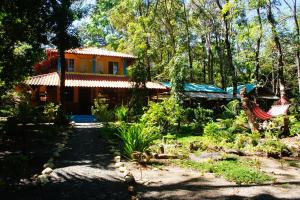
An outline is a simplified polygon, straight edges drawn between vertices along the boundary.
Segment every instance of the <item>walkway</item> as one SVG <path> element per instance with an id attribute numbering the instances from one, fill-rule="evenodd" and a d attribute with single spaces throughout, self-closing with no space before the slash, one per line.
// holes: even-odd
<path id="1" fill-rule="evenodd" d="M 10 192 L 14 192 L 6 199 L 11 199 L 50 200 L 54 200 L 58 199 L 63 200 L 82 200 L 105 199 L 129 199 L 127 187 L 117 174 L 113 167 L 113 153 L 110 148 L 105 139 L 101 137 L 99 129 L 92 125 L 85 124 L 84 126 L 76 126 L 75 129 L 74 134 L 71 139 L 65 150 L 55 162 L 55 169 L 51 175 L 51 182 L 43 186 L 30 186 L 26 188 L 20 188 Z"/>

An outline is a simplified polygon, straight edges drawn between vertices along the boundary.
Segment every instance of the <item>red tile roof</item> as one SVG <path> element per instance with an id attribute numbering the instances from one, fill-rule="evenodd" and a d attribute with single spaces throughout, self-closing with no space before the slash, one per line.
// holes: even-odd
<path id="1" fill-rule="evenodd" d="M 71 49 L 64 52 L 66 53 L 75 54 L 88 55 L 105 56 L 117 57 L 126 58 L 136 58 L 136 57 L 130 54 L 121 53 L 107 50 L 105 49 L 93 47 L 89 47 L 91 48 L 79 48 Z M 58 52 L 57 49 L 47 49 L 46 51 L 49 53 L 56 53 Z"/>
<path id="2" fill-rule="evenodd" d="M 132 88 L 134 87 L 134 83 L 129 81 L 128 77 L 118 76 L 97 75 L 87 74 L 78 74 L 66 73 L 65 86 L 68 87 L 88 87 L 111 88 Z M 26 84 L 30 85 L 34 85 L 55 86 L 59 86 L 60 84 L 60 78 L 59 73 L 55 72 L 52 73 L 44 74 L 31 77 L 26 81 Z M 167 88 L 159 83 L 151 82 L 147 82 L 146 84 L 146 88 L 151 89 L 166 90 Z"/>

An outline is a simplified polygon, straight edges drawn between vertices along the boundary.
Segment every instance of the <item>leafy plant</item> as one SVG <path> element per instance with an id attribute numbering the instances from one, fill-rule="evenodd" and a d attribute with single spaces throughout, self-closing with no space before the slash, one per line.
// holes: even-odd
<path id="1" fill-rule="evenodd" d="M 140 121 L 148 128 L 153 128 L 157 130 L 155 131 L 160 133 L 165 134 L 169 132 L 179 123 L 183 120 L 184 116 L 183 114 L 184 112 L 183 108 L 178 104 L 176 102 L 174 98 L 168 98 L 170 99 L 166 99 L 162 102 L 158 103 L 151 102 L 150 101 L 148 110 L 143 114 Z"/>
<path id="2" fill-rule="evenodd" d="M 118 121 L 126 121 L 128 116 L 128 108 L 122 105 L 122 106 L 117 107 L 115 110 L 115 116 Z"/>
<path id="3" fill-rule="evenodd" d="M 122 123 L 119 128 L 119 133 L 118 135 L 122 141 L 123 145 L 123 151 L 126 156 L 131 157 L 132 153 L 136 151 L 141 152 L 145 152 L 150 146 L 153 142 L 155 140 L 159 138 L 159 134 L 155 134 L 155 132 L 152 132 L 148 130 L 145 130 L 145 128 L 143 124 L 137 124 L 137 123 L 129 125 L 124 123 Z"/>
<path id="4" fill-rule="evenodd" d="M 240 102 L 237 100 L 232 100 L 234 101 L 230 101 L 226 106 L 224 104 L 222 107 L 224 110 L 222 114 L 223 118 L 235 118 L 235 116 L 239 115 L 241 109 L 240 108 Z"/>
<path id="5" fill-rule="evenodd" d="M 54 119 L 56 119 L 58 115 L 59 105 L 55 105 L 55 104 L 51 102 L 51 103 L 46 104 L 44 107 L 43 113 L 45 118 L 47 122 L 52 122 L 56 120 Z"/>
<path id="6" fill-rule="evenodd" d="M 113 114 L 108 109 L 108 105 L 105 100 L 99 97 L 94 100 L 94 105 L 92 107 L 92 114 L 96 116 L 97 120 L 101 122 L 104 122 L 105 125 L 107 125 L 109 121 L 113 118 Z"/>

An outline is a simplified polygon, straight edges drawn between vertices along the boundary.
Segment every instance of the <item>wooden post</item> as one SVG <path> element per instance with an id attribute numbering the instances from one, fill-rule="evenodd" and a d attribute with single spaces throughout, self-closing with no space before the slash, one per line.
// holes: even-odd
<path id="1" fill-rule="evenodd" d="M 257 124 L 256 124 L 253 114 L 251 110 L 251 106 L 249 105 L 251 105 L 249 99 L 246 95 L 246 89 L 245 87 L 240 90 L 241 101 L 242 103 L 242 107 L 244 110 L 248 119 L 248 123 L 250 127 L 252 133 L 254 132 L 258 132 Z"/>

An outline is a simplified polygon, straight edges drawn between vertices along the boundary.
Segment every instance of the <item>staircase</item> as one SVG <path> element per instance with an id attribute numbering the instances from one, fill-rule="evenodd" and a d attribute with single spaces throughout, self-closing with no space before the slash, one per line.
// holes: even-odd
<path id="1" fill-rule="evenodd" d="M 92 115 L 72 115 L 71 114 L 70 121 L 74 121 L 76 123 L 93 123 L 97 122 L 96 117 Z"/>

